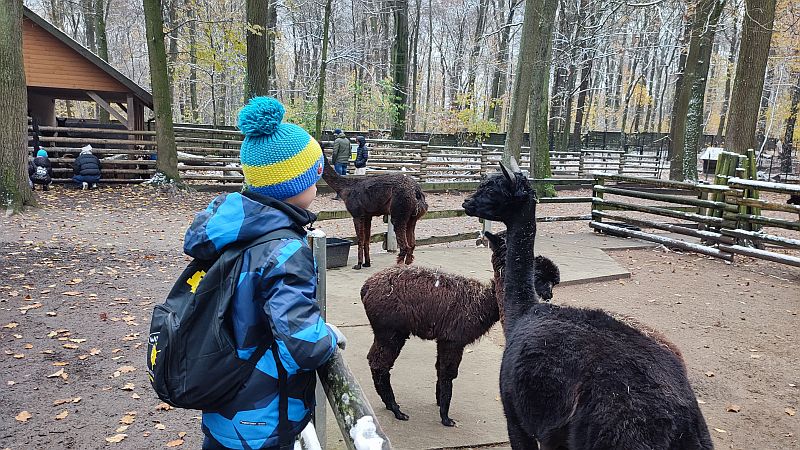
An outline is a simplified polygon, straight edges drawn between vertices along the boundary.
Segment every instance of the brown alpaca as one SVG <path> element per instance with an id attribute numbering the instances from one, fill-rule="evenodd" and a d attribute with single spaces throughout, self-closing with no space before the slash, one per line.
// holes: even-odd
<path id="1" fill-rule="evenodd" d="M 343 177 L 336 173 L 326 156 L 323 177 L 327 184 L 344 200 L 347 211 L 352 215 L 358 243 L 358 264 L 352 268 L 370 267 L 369 247 L 370 243 L 372 217 L 390 214 L 400 251 L 397 258 L 397 263 L 412 264 L 415 245 L 415 227 L 417 222 L 427 211 L 428 206 L 423 192 L 418 183 L 409 177 L 399 174 L 390 174 L 350 178 Z"/>

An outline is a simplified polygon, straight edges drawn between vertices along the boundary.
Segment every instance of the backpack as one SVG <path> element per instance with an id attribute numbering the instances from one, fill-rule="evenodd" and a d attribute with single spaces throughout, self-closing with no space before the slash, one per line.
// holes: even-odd
<path id="1" fill-rule="evenodd" d="M 33 178 L 39 180 L 45 180 L 49 177 L 48 176 L 47 168 L 43 166 L 36 166 L 36 169 L 34 175 L 33 173 Z"/>
<path id="2" fill-rule="evenodd" d="M 245 250 L 269 241 L 288 238 L 302 239 L 298 232 L 288 229 L 281 229 L 268 233 L 253 241 L 228 247 L 216 261 L 193 260 L 179 277 L 164 303 L 154 306 L 147 349 L 147 368 L 151 384 L 160 399 L 174 407 L 205 410 L 214 410 L 231 400 L 249 378 L 257 363 L 268 349 L 273 348 L 274 339 L 269 331 L 264 340 L 247 359 L 240 359 L 236 348 L 229 310 L 230 304 L 235 292 Z"/>

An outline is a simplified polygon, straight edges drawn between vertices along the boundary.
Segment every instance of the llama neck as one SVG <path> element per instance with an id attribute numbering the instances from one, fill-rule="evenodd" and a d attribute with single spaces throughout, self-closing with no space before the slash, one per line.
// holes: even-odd
<path id="1" fill-rule="evenodd" d="M 323 172 L 323 178 L 330 188 L 331 187 L 337 194 L 341 194 L 341 191 L 357 182 L 359 180 L 345 178 L 337 173 L 331 165 L 326 161 Z"/>
<path id="2" fill-rule="evenodd" d="M 536 231 L 536 226 L 533 199 L 528 207 L 524 207 L 522 213 L 511 222 L 507 223 L 507 245 L 506 262 L 504 278 L 504 328 L 507 334 L 513 329 L 518 319 L 523 316 L 537 301 L 534 284 L 534 246 Z"/>

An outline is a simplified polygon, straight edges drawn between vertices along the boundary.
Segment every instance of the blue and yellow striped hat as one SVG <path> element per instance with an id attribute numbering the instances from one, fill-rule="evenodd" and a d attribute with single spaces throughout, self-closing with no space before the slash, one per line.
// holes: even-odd
<path id="1" fill-rule="evenodd" d="M 253 97 L 240 112 L 238 118 L 238 126 L 245 136 L 241 147 L 240 158 L 247 189 L 281 200 L 295 196 L 316 183 L 321 177 L 323 170 L 323 154 L 319 143 L 302 128 L 294 124 L 282 123 L 285 110 L 283 106 L 277 99 L 270 97 Z"/>

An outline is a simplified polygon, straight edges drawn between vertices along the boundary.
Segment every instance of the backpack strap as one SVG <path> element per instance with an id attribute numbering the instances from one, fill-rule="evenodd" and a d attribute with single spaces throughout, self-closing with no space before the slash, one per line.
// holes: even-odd
<path id="1" fill-rule="evenodd" d="M 288 417 L 288 376 L 278 353 L 278 347 L 273 336 L 271 339 L 267 339 L 259 345 L 249 359 L 251 363 L 256 364 L 267 351 L 271 349 L 275 360 L 278 372 L 278 388 L 279 392 L 278 415 L 279 420 L 278 425 L 279 450 L 292 450 L 294 447 L 294 436 L 290 434 L 290 425 Z M 283 228 L 268 233 L 243 245 L 233 248 L 224 250 L 225 252 L 234 251 L 242 255 L 246 250 L 270 241 L 282 239 L 304 239 L 297 230 L 290 228 Z"/>
<path id="2" fill-rule="evenodd" d="M 289 433 L 290 427 L 288 416 L 288 378 L 287 373 L 281 361 L 278 351 L 278 345 L 273 343 L 271 348 L 276 364 L 279 377 L 278 382 L 279 397 L 278 410 L 278 448 L 281 450 L 290 450 L 294 448 L 294 437 Z"/>

